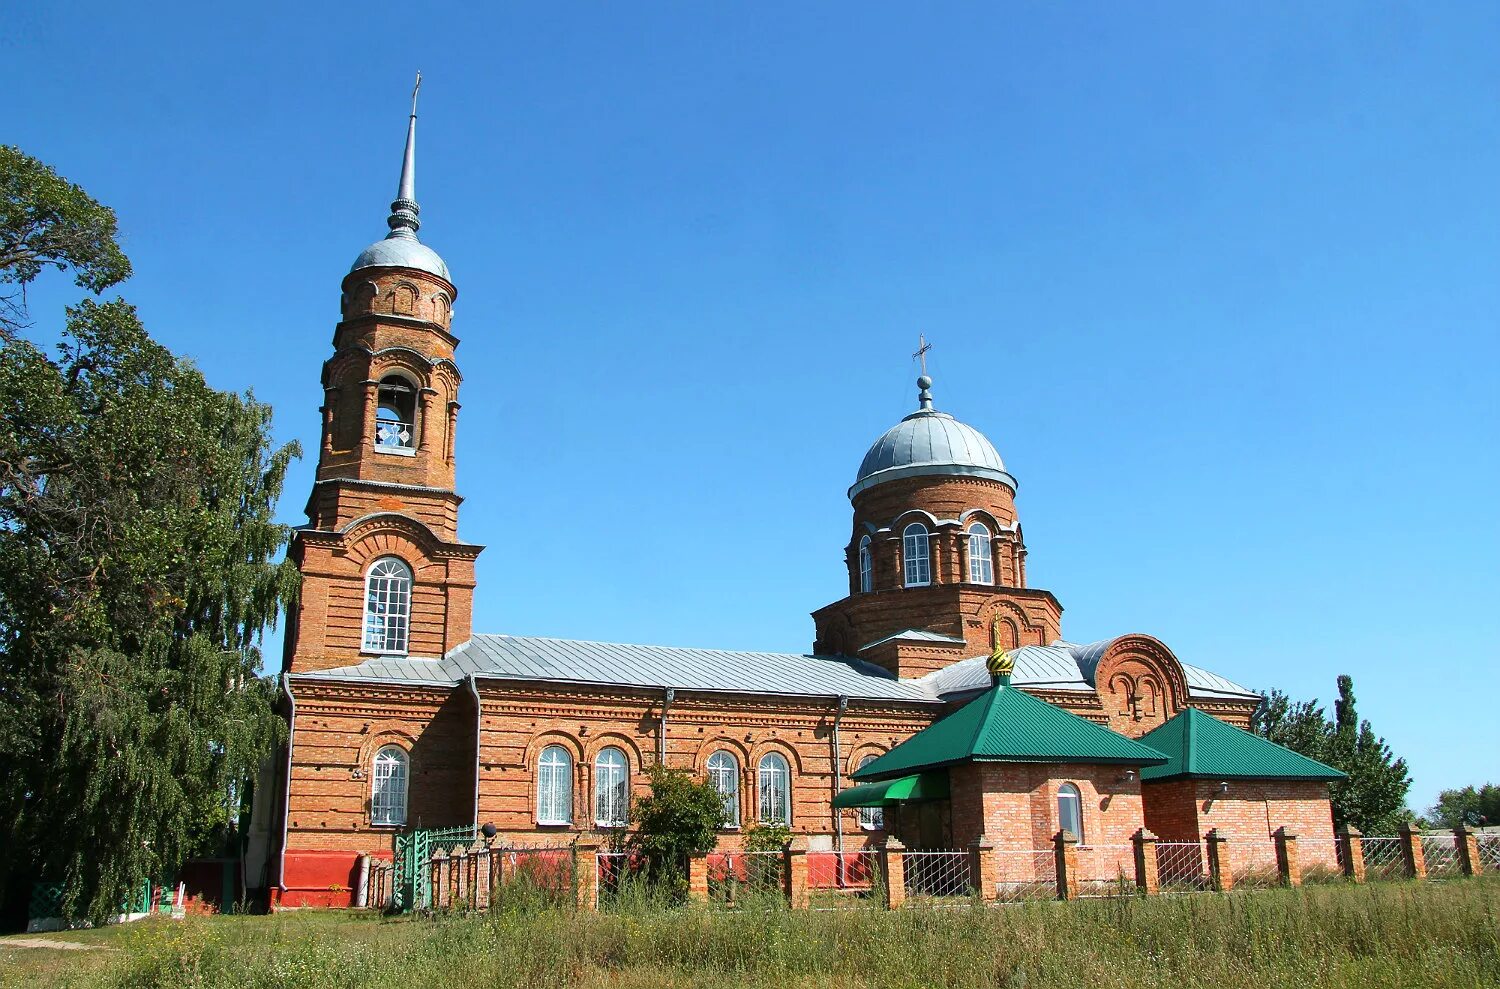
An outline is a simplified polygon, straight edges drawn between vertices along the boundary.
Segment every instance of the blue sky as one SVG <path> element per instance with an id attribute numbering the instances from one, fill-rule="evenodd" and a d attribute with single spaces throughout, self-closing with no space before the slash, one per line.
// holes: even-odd
<path id="1" fill-rule="evenodd" d="M 848 485 L 867 445 L 915 404 L 911 350 L 928 334 L 937 405 L 986 431 L 1018 479 L 1031 582 L 1060 596 L 1069 639 L 1149 631 L 1187 660 L 1253 686 L 1331 700 L 1338 673 L 1354 674 L 1361 711 L 1413 766 L 1418 807 L 1443 787 L 1500 780 L 1492 702 L 1500 621 L 1496 367 L 1500 359 L 1500 9 L 1493 4 L 1133 5 L 491 5 L 485 12 L 433 5 L 158 5 L 65 4 L 8 9 L 0 45 L 10 81 L 2 139 L 45 159 L 118 211 L 136 276 L 122 288 L 159 340 L 196 360 L 218 388 L 253 390 L 275 406 L 277 435 L 316 451 L 319 366 L 329 353 L 341 277 L 362 246 L 379 237 L 395 185 L 411 73 L 424 70 L 418 181 L 424 240 L 445 256 L 459 286 L 455 324 L 465 378 L 459 440 L 464 537 L 489 545 L 479 564 L 478 630 L 733 648 L 802 649 L 811 643 L 810 611 L 843 594 Z M 39 334 L 54 329 L 76 288 L 52 278 L 30 294 Z M 292 472 L 281 515 L 299 523 L 313 463 Z"/>

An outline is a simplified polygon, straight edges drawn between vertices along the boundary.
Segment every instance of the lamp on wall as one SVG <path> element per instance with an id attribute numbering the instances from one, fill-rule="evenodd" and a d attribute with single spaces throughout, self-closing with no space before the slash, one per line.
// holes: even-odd
<path id="1" fill-rule="evenodd" d="M 1135 781 L 1137 777 L 1137 771 L 1133 769 L 1126 769 L 1123 774 L 1117 778 L 1117 782 L 1131 783 Z"/>
<path id="2" fill-rule="evenodd" d="M 1221 781 L 1218 785 L 1218 794 L 1227 794 L 1229 790 L 1229 783 L 1226 781 Z"/>

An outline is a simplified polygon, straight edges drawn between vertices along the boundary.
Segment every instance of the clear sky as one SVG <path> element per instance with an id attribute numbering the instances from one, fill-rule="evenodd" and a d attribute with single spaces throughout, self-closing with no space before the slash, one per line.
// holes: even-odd
<path id="1" fill-rule="evenodd" d="M 1162 637 L 1181 658 L 1252 686 L 1330 701 L 1338 673 L 1354 674 L 1361 711 L 1413 766 L 1417 807 L 1443 787 L 1500 780 L 1494 712 L 1500 615 L 1496 372 L 1500 350 L 1500 8 L 1492 3 L 1332 4 L 663 4 L 405 5 L 11 4 L 0 23 L 7 92 L 0 133 L 116 207 L 136 274 L 123 288 L 158 339 L 197 361 L 218 388 L 251 390 L 275 406 L 277 435 L 317 451 L 320 363 L 329 355 L 342 275 L 360 249 L 380 236 L 395 187 L 412 71 L 424 71 L 418 178 L 423 240 L 446 257 L 459 287 L 455 324 L 465 378 L 459 444 L 464 537 L 481 544 L 476 630 L 730 648 L 805 650 L 813 637 L 809 612 L 844 593 L 849 484 L 866 446 L 915 404 L 913 349 L 928 334 L 937 405 L 986 431 L 1017 478 L 1032 583 L 1059 595 L 1067 638 L 1084 641 L 1137 630 Z M 39 332 L 53 330 L 78 289 L 55 277 L 30 294 Z M 298 524 L 314 464 L 306 458 L 291 475 L 280 514 Z"/>

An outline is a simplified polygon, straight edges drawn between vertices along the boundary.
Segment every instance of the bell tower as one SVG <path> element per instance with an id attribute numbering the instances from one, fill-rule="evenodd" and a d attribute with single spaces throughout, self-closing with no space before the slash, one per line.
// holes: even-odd
<path id="1" fill-rule="evenodd" d="M 297 531 L 288 552 L 302 574 L 301 598 L 288 617 L 284 666 L 287 672 L 310 672 L 385 657 L 438 658 L 470 638 L 475 559 L 482 548 L 459 540 L 455 472 L 455 444 L 461 376 L 454 357 L 459 340 L 450 331 L 456 289 L 441 257 L 418 240 L 419 212 L 415 189 L 416 94 L 414 90 L 397 197 L 387 220 L 389 235 L 363 250 L 342 282 L 341 319 L 333 333 L 333 353 L 321 370 L 324 399 L 316 479 L 306 507 L 309 523 Z"/>

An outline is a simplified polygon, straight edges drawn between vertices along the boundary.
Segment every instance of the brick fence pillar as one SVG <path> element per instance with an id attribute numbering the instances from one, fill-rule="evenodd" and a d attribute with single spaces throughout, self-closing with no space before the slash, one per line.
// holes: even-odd
<path id="1" fill-rule="evenodd" d="M 469 857 L 471 864 L 471 892 L 470 896 L 473 909 L 482 911 L 488 909 L 490 901 L 491 852 L 489 847 L 482 838 L 477 838 L 469 850 Z"/>
<path id="2" fill-rule="evenodd" d="M 906 897 L 904 875 L 904 856 L 905 846 L 896 837 L 887 837 L 880 853 L 880 865 L 885 891 L 885 905 L 887 909 L 897 909 L 903 906 Z"/>
<path id="3" fill-rule="evenodd" d="M 1234 881 L 1231 858 L 1227 840 L 1216 828 L 1210 830 L 1205 837 L 1211 888 L 1219 892 L 1226 892 L 1232 890 Z"/>
<path id="4" fill-rule="evenodd" d="M 1296 834 L 1290 831 L 1283 825 L 1273 833 L 1278 874 L 1282 886 L 1295 887 L 1302 885 L 1302 871 L 1300 865 Z"/>
<path id="5" fill-rule="evenodd" d="M 784 883 L 785 893 L 790 908 L 796 910 L 806 910 L 809 905 L 808 882 L 808 838 L 799 834 L 789 841 L 784 851 Z"/>
<path id="6" fill-rule="evenodd" d="M 439 847 L 433 853 L 431 859 L 431 877 L 428 908 L 433 910 L 446 908 L 449 904 L 449 867 L 447 851 Z"/>
<path id="7" fill-rule="evenodd" d="M 688 896 L 691 901 L 699 903 L 707 903 L 709 899 L 707 852 L 694 852 L 689 855 L 688 866 Z"/>
<path id="8" fill-rule="evenodd" d="M 1077 837 L 1065 829 L 1059 831 L 1054 838 L 1057 894 L 1059 900 L 1072 900 L 1078 898 L 1079 882 L 1077 858 Z"/>
<path id="9" fill-rule="evenodd" d="M 575 902 L 579 910 L 595 911 L 598 907 L 598 862 L 597 855 L 599 846 L 596 840 L 579 839 L 575 841 L 573 847 L 573 874 L 575 889 Z"/>
<path id="10" fill-rule="evenodd" d="M 1480 874 L 1483 870 L 1483 863 L 1479 851 L 1477 837 L 1474 831 L 1466 826 L 1461 825 L 1453 829 L 1460 868 L 1464 876 L 1474 876 Z"/>
<path id="11" fill-rule="evenodd" d="M 1413 829 L 1409 823 L 1403 823 L 1400 828 L 1401 852 L 1407 878 L 1425 880 L 1427 873 L 1421 833 Z"/>
<path id="12" fill-rule="evenodd" d="M 986 835 L 982 835 L 969 845 L 969 869 L 970 885 L 981 902 L 998 899 L 998 864 L 995 852 L 995 844 Z"/>
<path id="13" fill-rule="evenodd" d="M 1355 884 L 1363 884 L 1366 880 L 1366 873 L 1362 841 L 1362 833 L 1357 827 L 1346 826 L 1338 834 L 1344 876 Z"/>
<path id="14" fill-rule="evenodd" d="M 1157 862 L 1157 846 L 1158 837 L 1143 826 L 1131 837 L 1134 851 L 1135 880 L 1138 891 L 1143 895 L 1156 895 L 1159 890 L 1159 870 Z"/>
<path id="15" fill-rule="evenodd" d="M 471 888 L 470 875 L 471 860 L 466 846 L 457 847 L 450 857 L 450 869 L 454 877 L 454 883 L 455 887 L 453 905 L 456 909 L 465 910 L 472 908 L 469 898 Z"/>

